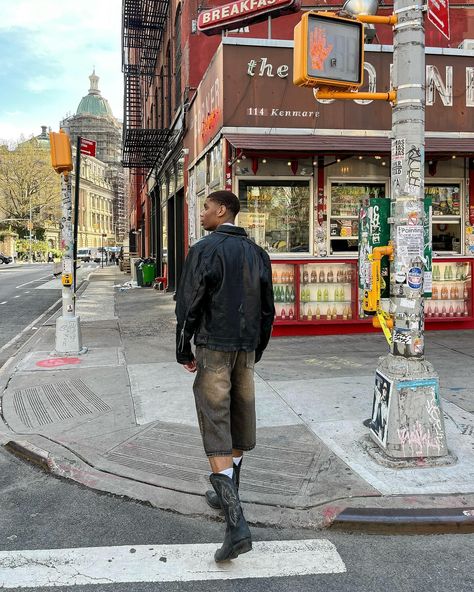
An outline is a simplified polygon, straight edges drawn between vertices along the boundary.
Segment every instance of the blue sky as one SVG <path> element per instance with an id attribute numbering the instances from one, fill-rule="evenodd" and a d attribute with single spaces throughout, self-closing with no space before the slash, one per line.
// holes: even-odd
<path id="1" fill-rule="evenodd" d="M 41 133 L 41 124 L 58 131 L 61 118 L 75 111 L 80 100 L 88 92 L 90 75 L 94 66 L 100 79 L 99 86 L 103 96 L 108 99 L 115 116 L 122 120 L 123 88 L 123 77 L 121 71 L 121 0 L 0 0 L 0 140 L 14 141 L 22 136 L 29 137 Z"/>

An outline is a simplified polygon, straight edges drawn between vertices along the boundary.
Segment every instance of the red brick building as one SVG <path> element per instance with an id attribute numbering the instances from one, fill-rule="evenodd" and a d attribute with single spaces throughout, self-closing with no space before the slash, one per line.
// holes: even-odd
<path id="1" fill-rule="evenodd" d="M 255 91 L 253 83 L 262 82 L 259 67 L 267 76 L 272 56 L 283 59 L 282 64 L 272 62 L 270 91 L 277 94 L 290 86 L 274 85 L 288 76 L 288 69 L 277 74 L 278 65 L 290 66 L 291 46 L 283 41 L 293 39 L 293 29 L 301 14 L 293 14 L 227 33 L 224 46 L 220 35 L 206 36 L 196 30 L 199 2 L 123 0 L 123 63 L 125 90 L 123 162 L 131 169 L 130 202 L 131 250 L 143 256 L 154 256 L 168 277 L 170 290 L 176 287 L 189 243 L 198 236 L 197 219 L 199 200 L 206 191 L 225 185 L 241 192 L 238 178 L 251 174 L 262 178 L 263 187 L 268 185 L 270 177 L 286 178 L 298 175 L 301 188 L 307 180 L 309 194 L 308 211 L 317 210 L 317 192 L 327 188 L 330 160 L 356 158 L 366 154 L 374 157 L 385 152 L 382 139 L 372 145 L 367 144 L 360 155 L 355 146 L 350 153 L 335 144 L 324 149 L 291 145 L 277 147 L 274 142 L 285 133 L 274 134 L 272 146 L 255 143 L 258 138 L 251 134 L 252 128 L 273 130 L 272 126 L 286 128 L 286 135 L 293 129 L 316 129 L 314 120 L 307 125 L 290 116 L 282 116 L 279 124 L 259 119 L 259 112 L 243 114 L 240 120 L 230 117 L 240 107 L 236 99 L 243 100 L 242 84 Z M 453 1 L 451 5 L 451 38 L 449 42 L 430 23 L 426 22 L 426 46 L 456 48 L 466 39 L 474 39 L 474 3 Z M 363 116 L 359 107 L 321 105 L 319 111 L 328 114 L 328 126 L 333 128 L 332 138 L 348 128 L 369 129 L 367 110 Z M 377 61 L 387 60 L 385 45 L 392 44 L 392 33 L 389 27 L 377 26 L 370 54 Z M 437 153 L 447 180 L 458 179 L 467 205 L 468 173 L 451 173 L 446 168 L 447 157 L 456 156 L 454 144 L 448 151 L 445 144 Z M 461 122 L 467 132 L 474 132 L 474 109 L 470 105 L 470 81 L 466 78 L 464 117 Z M 255 64 L 253 77 L 241 68 L 250 68 L 249 63 L 259 46 L 268 50 L 267 62 Z M 317 3 L 303 2 L 305 9 L 325 10 L 339 8 L 342 3 L 336 0 L 326 0 Z M 433 73 L 433 99 L 440 102 L 440 88 L 448 83 L 443 69 L 440 81 Z M 211 86 L 220 77 L 228 90 L 219 96 L 221 112 L 217 113 L 219 88 Z M 466 168 L 472 160 L 470 152 L 464 147 L 459 155 Z M 248 216 L 247 222 L 258 230 L 260 215 Z M 224 132 L 229 127 L 238 128 L 232 143 Z M 312 238 L 305 255 L 317 257 Z M 387 15 L 391 10 L 391 2 L 387 1 L 378 13 Z M 388 175 L 379 172 L 374 182 L 387 183 Z M 237 169 L 239 155 L 247 158 L 248 166 Z M 221 68 L 221 74 L 213 79 L 208 68 Z M 317 111 L 304 105 L 297 110 L 292 103 L 291 111 Z M 331 249 L 331 242 L 328 218 L 326 249 Z M 452 67 L 448 58 L 439 62 L 440 68 Z M 308 221 L 308 232 L 313 235 L 315 223 Z M 242 179 L 242 187 L 250 187 L 248 181 Z M 265 84 L 258 89 L 265 95 Z M 226 3 L 218 1 L 204 7 Z M 350 251 L 340 254 L 350 258 Z M 261 39 L 260 43 L 244 39 Z"/>

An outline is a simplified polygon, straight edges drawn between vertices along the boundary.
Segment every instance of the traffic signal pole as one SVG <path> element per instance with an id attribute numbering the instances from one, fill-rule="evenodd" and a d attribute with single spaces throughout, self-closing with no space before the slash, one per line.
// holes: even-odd
<path id="1" fill-rule="evenodd" d="M 62 314 L 56 321 L 55 353 L 59 355 L 66 354 L 78 354 L 85 353 L 86 349 L 82 345 L 80 319 L 75 313 L 74 276 L 74 244 L 72 218 L 72 186 L 71 173 L 73 168 L 72 163 L 72 155 L 69 137 L 61 129 L 60 133 L 50 132 L 51 155 L 52 165 L 56 172 L 60 173 L 61 177 L 62 205 L 60 228 L 61 228 L 61 247 L 63 251 L 63 257 L 62 261 L 63 267 L 61 279 L 62 283 Z"/>
<path id="2" fill-rule="evenodd" d="M 439 378 L 432 365 L 425 359 L 424 308 L 424 293 L 431 294 L 431 233 L 429 216 L 425 210 L 424 180 L 425 98 L 425 42 L 423 0 L 394 0 L 394 15 L 382 17 L 353 13 L 370 9 L 371 3 L 358 2 L 352 13 L 355 19 L 329 13 L 305 12 L 295 30 L 293 81 L 295 85 L 312 87 L 316 98 L 352 99 L 363 98 L 392 101 L 392 113 L 390 245 L 381 246 L 390 257 L 390 327 L 379 305 L 381 279 L 372 277 L 362 303 L 374 296 L 377 307 L 368 307 L 376 314 L 390 344 L 390 353 L 379 360 L 375 375 L 375 387 L 369 428 L 371 437 L 379 446 L 368 449 L 375 456 L 398 465 L 418 463 L 420 458 L 436 463 L 449 463 L 444 423 L 439 394 Z M 357 93 L 363 82 L 364 30 L 359 27 L 362 22 L 391 24 L 394 30 L 393 89 L 386 93 Z M 381 266 L 373 265 L 373 271 Z"/>
<path id="3" fill-rule="evenodd" d="M 424 357 L 425 344 L 424 325 L 424 292 L 431 292 L 431 271 L 427 270 L 426 250 L 424 228 L 425 218 L 424 195 L 425 79 L 425 42 L 423 8 L 421 0 L 394 0 L 394 13 L 399 19 L 394 28 L 393 83 L 398 96 L 392 111 L 391 206 L 391 239 L 394 249 L 394 258 L 391 264 L 391 312 L 394 318 L 390 353 L 379 360 L 375 378 L 375 391 L 370 435 L 381 447 L 387 457 L 394 459 L 430 458 L 434 459 L 448 455 L 444 423 L 439 394 L 439 378 L 432 365 Z"/>

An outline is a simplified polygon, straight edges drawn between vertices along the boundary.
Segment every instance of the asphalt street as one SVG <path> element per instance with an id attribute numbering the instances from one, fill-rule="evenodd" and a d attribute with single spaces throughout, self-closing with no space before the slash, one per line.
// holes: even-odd
<path id="1" fill-rule="evenodd" d="M 474 535 L 382 536 L 325 531 L 252 528 L 255 547 L 265 541 L 281 546 L 320 540 L 332 546 L 343 562 L 343 572 L 284 577 L 247 577 L 242 567 L 238 579 L 227 579 L 226 568 L 218 575 L 212 560 L 208 561 L 209 571 L 200 575 L 198 581 L 161 581 L 159 576 L 152 582 L 117 583 L 105 567 L 103 575 L 109 583 L 95 583 L 73 586 L 66 580 L 63 585 L 51 580 L 48 585 L 37 585 L 34 574 L 26 587 L 11 588 L 18 557 L 12 552 L 22 550 L 21 561 L 23 568 L 29 564 L 28 554 L 43 550 L 59 553 L 63 549 L 70 549 L 70 561 L 85 548 L 99 556 L 110 551 L 110 564 L 118 547 L 123 545 L 129 558 L 139 553 L 143 546 L 151 550 L 160 545 L 172 546 L 180 553 L 185 545 L 191 550 L 190 563 L 205 543 L 219 543 L 223 534 L 223 523 L 199 518 L 189 518 L 164 512 L 143 504 L 86 489 L 76 484 L 58 479 L 0 449 L 0 533 L 0 589 L 75 592 L 172 592 L 227 592 L 233 591 L 312 592 L 316 591 L 333 592 L 471 592 L 474 586 L 471 558 L 474 551 Z M 31 573 L 35 574 L 49 564 L 40 565 L 36 561 Z M 153 560 L 161 566 L 167 557 L 159 556 Z M 241 557 L 233 563 L 236 570 L 245 560 Z M 63 566 L 56 563 L 54 572 L 59 574 Z M 268 557 L 266 566 L 278 569 Z M 252 560 L 252 552 L 244 556 L 246 561 Z M 143 571 L 151 567 L 143 562 Z"/>
<path id="2" fill-rule="evenodd" d="M 0 367 L 12 353 L 12 348 L 17 347 L 35 331 L 34 326 L 18 339 L 20 334 L 51 307 L 61 298 L 61 292 L 59 280 L 54 282 L 53 264 L 11 264 L 0 266 Z M 83 265 L 78 271 L 78 283 L 98 265 L 92 263 Z"/>

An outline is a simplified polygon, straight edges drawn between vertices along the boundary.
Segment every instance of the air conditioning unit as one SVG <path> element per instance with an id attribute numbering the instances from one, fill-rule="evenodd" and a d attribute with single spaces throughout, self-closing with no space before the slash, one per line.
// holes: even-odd
<path id="1" fill-rule="evenodd" d="M 474 39 L 465 39 L 460 43 L 458 47 L 459 49 L 468 50 L 474 51 Z"/>

